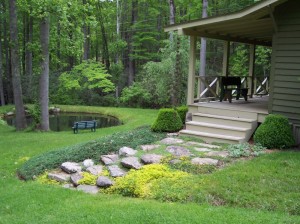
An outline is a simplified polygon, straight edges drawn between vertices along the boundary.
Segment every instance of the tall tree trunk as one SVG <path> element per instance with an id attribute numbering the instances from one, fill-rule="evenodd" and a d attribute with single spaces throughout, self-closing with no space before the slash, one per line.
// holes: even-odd
<path id="1" fill-rule="evenodd" d="M 1 106 L 5 105 L 4 93 L 3 84 L 3 72 L 2 63 L 3 65 L 2 58 L 2 25 L 0 22 L 0 98 L 1 104 L 0 104 Z"/>
<path id="2" fill-rule="evenodd" d="M 169 8 L 170 12 L 169 23 L 171 25 L 175 24 L 176 6 L 175 8 L 175 5 L 174 0 L 169 0 Z M 169 37 L 171 42 L 173 42 L 173 32 L 170 32 L 170 37 Z"/>
<path id="3" fill-rule="evenodd" d="M 49 131 L 49 112 L 48 108 L 49 100 L 49 35 L 50 21 L 50 17 L 45 17 L 47 18 L 43 18 L 40 24 L 40 37 L 42 53 L 41 72 L 41 74 L 39 82 L 39 87 L 40 89 L 39 94 L 40 98 L 41 118 L 41 127 L 40 125 L 41 130 L 45 131 Z"/>
<path id="4" fill-rule="evenodd" d="M 98 8 L 100 13 L 99 14 L 100 25 L 102 36 L 102 51 L 103 55 L 102 60 L 104 65 L 105 64 L 107 70 L 109 71 L 110 67 L 110 63 L 109 54 L 108 45 L 107 36 L 105 28 L 104 23 L 102 12 L 102 7 L 101 3 L 98 3 Z"/>
<path id="5" fill-rule="evenodd" d="M 134 25 L 136 24 L 138 15 L 138 0 L 132 0 L 131 20 L 131 26 L 132 32 L 131 30 L 129 41 L 130 41 L 129 46 L 129 67 L 128 84 L 129 86 L 133 84 L 134 80 L 136 67 L 135 60 L 133 57 L 134 51 L 133 41 L 133 37 L 135 32 L 134 29 L 135 29 Z"/>
<path id="6" fill-rule="evenodd" d="M 33 95 L 32 92 L 32 80 L 33 70 L 32 63 L 33 55 L 32 51 L 29 47 L 28 45 L 31 45 L 33 41 L 33 19 L 29 14 L 28 19 L 28 23 L 26 35 L 26 42 L 25 61 L 25 65 L 26 83 L 27 84 L 26 87 L 25 93 L 26 97 L 30 100 L 32 100 Z"/>
<path id="7" fill-rule="evenodd" d="M 12 80 L 14 97 L 14 101 L 16 110 L 16 128 L 17 130 L 21 130 L 27 127 L 24 107 L 22 95 L 21 80 L 20 73 L 20 69 L 18 41 L 17 17 L 16 8 L 16 0 L 10 0 L 9 3 L 10 25 L 10 29 L 11 51 L 11 58 Z"/>
<path id="8" fill-rule="evenodd" d="M 204 78 L 206 74 L 205 70 L 206 66 L 206 51 L 207 43 L 206 38 L 201 38 L 201 42 L 200 57 L 200 63 L 199 76 L 203 77 Z M 207 16 L 208 0 L 203 0 L 202 7 L 202 18 L 206 18 Z M 203 82 L 201 82 L 200 88 L 200 92 L 203 92 L 205 88 L 205 86 Z"/>
<path id="9" fill-rule="evenodd" d="M 89 58 L 89 49 L 90 45 L 89 40 L 90 42 L 89 33 L 89 28 L 85 21 L 84 22 L 83 28 L 84 40 L 84 45 L 83 60 L 88 60 Z M 83 5 L 85 6 L 87 4 L 87 0 L 83 0 Z"/>

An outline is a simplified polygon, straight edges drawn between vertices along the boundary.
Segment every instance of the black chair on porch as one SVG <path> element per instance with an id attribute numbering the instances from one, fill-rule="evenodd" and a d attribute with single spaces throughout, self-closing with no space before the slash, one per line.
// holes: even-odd
<path id="1" fill-rule="evenodd" d="M 241 94 L 244 98 L 246 102 L 247 100 L 248 88 L 241 88 L 241 78 L 239 77 L 227 77 L 223 76 L 225 77 L 221 77 L 220 84 L 221 93 L 220 94 L 220 102 L 227 99 L 231 104 L 232 100 L 232 93 L 235 89 L 236 91 L 236 99 L 237 101 L 240 97 Z"/>

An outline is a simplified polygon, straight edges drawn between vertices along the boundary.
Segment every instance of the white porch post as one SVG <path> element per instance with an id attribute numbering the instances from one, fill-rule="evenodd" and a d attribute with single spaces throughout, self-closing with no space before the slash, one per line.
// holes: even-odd
<path id="1" fill-rule="evenodd" d="M 189 64 L 188 83 L 188 87 L 187 100 L 187 104 L 189 105 L 194 103 L 195 82 L 195 72 L 196 54 L 196 36 L 190 36 L 190 40 L 189 59 Z"/>
<path id="2" fill-rule="evenodd" d="M 230 49 L 230 41 L 224 41 L 224 45 L 223 58 L 223 70 L 222 75 L 224 76 L 228 76 L 229 66 Z"/>
<path id="3" fill-rule="evenodd" d="M 255 77 L 254 73 L 255 67 L 255 54 L 256 46 L 254 45 L 250 45 L 250 51 L 249 49 L 250 53 L 249 66 L 249 75 L 250 79 L 248 85 L 250 88 L 250 95 L 251 99 L 253 97 L 255 85 L 254 84 Z"/>

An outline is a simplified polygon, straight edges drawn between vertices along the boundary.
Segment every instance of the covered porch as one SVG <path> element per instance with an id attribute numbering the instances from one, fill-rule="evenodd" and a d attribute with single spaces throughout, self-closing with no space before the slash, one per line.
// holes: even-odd
<path id="1" fill-rule="evenodd" d="M 189 107 L 190 119 L 186 125 L 186 130 L 182 130 L 180 134 L 187 135 L 196 136 L 201 138 L 208 142 L 240 143 L 248 141 L 254 132 L 258 124 L 264 121 L 264 118 L 270 113 L 270 103 L 272 100 L 272 77 L 255 77 L 255 60 L 256 46 L 260 45 L 270 47 L 272 46 L 273 37 L 278 28 L 273 14 L 276 7 L 287 0 L 266 0 L 257 3 L 243 10 L 227 15 L 206 18 L 167 27 L 164 31 L 176 31 L 180 34 L 190 36 L 189 65 L 187 101 Z M 222 77 L 230 77 L 229 65 L 230 51 L 230 42 L 237 42 L 249 45 L 249 65 L 248 74 L 241 74 L 240 78 L 242 87 L 247 91 L 248 100 L 246 102 L 244 99 L 234 100 L 230 103 L 227 101 L 219 102 L 224 99 L 220 90 Z M 199 76 L 196 72 L 196 48 L 199 37 L 211 38 L 224 41 L 223 56 L 223 67 L 221 76 Z M 236 89 L 230 89 L 230 94 L 235 95 L 237 91 Z"/>

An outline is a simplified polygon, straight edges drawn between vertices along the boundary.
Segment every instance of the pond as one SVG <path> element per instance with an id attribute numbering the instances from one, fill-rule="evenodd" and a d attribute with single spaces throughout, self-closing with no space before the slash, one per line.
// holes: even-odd
<path id="1" fill-rule="evenodd" d="M 97 128 L 101 128 L 115 126 L 123 124 L 116 118 L 111 116 L 97 114 L 75 113 L 59 113 L 54 115 L 49 115 L 49 122 L 50 128 L 51 130 L 56 132 L 65 131 L 72 131 L 72 127 L 76 121 L 87 121 L 96 120 L 97 122 Z M 7 117 L 6 120 L 8 124 L 9 125 L 14 126 L 15 124 L 15 118 L 13 117 Z M 33 121 L 32 117 L 27 117 L 27 125 L 31 125 Z"/>

